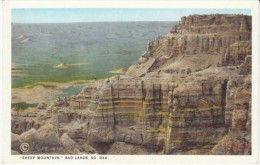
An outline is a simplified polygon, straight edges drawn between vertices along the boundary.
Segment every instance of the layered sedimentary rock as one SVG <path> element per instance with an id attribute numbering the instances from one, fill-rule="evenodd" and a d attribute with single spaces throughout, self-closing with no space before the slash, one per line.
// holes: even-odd
<path id="1" fill-rule="evenodd" d="M 61 146 L 67 148 L 75 148 L 81 152 L 81 146 L 87 145 L 92 153 L 97 152 L 103 154 L 195 154 L 251 154 L 251 44 L 251 17 L 243 15 L 193 15 L 187 17 L 183 17 L 180 21 L 167 35 L 158 37 L 155 41 L 149 41 L 146 52 L 139 60 L 137 64 L 130 67 L 125 75 L 115 76 L 109 79 L 99 81 L 84 88 L 81 93 L 76 96 L 59 99 L 47 109 L 51 114 L 50 121 L 56 131 Z M 22 126 L 18 121 L 14 112 L 12 133 L 20 133 L 35 126 Z M 35 116 L 37 120 L 41 116 Z M 125 147 L 124 151 L 121 147 Z"/>
<path id="2" fill-rule="evenodd" d="M 37 129 L 46 124 L 47 122 L 52 120 L 52 113 L 44 110 L 34 109 L 30 109 L 32 110 L 21 111 L 13 110 L 12 111 L 11 131 L 16 134 L 20 134 L 33 128 Z"/>
<path id="3" fill-rule="evenodd" d="M 223 60 L 219 61 L 219 65 L 236 65 L 244 60 L 246 55 L 251 55 L 251 16 L 237 15 L 191 15 L 193 16 L 183 17 L 177 25 L 165 36 L 160 36 L 154 41 L 148 42 L 147 51 L 140 59 L 138 64 L 129 68 L 127 74 L 131 76 L 141 76 L 148 72 L 161 70 L 165 65 L 169 65 L 169 61 L 181 55 L 196 55 L 203 54 L 221 56 Z"/>

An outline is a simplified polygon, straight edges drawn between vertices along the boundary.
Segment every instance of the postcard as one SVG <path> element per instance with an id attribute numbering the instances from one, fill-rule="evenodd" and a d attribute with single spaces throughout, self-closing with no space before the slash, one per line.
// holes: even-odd
<path id="1" fill-rule="evenodd" d="M 259 16 L 258 1 L 251 0 L 217 1 L 166 1 L 158 0 L 146 2 L 142 1 L 54 1 L 50 2 L 18 0 L 3 1 L 3 90 L 2 95 L 3 139 L 3 163 L 61 163 L 65 162 L 82 163 L 170 163 L 201 163 L 205 162 L 228 163 L 257 163 L 259 151 L 258 143 L 259 77 Z"/>

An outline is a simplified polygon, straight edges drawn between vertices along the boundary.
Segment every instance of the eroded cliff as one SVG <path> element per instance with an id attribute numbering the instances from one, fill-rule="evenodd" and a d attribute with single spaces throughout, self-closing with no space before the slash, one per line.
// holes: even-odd
<path id="1" fill-rule="evenodd" d="M 76 96 L 57 101 L 44 110 L 35 110 L 31 112 L 12 113 L 12 130 L 16 145 L 12 145 L 12 149 L 19 152 L 17 139 L 24 139 L 22 132 L 30 132 L 29 137 L 34 135 L 32 129 L 39 129 L 46 127 L 46 123 L 50 124 L 53 131 L 52 138 L 57 140 L 58 150 L 46 150 L 47 153 L 69 153 L 67 148 L 76 148 L 78 153 L 123 154 L 251 154 L 251 39 L 251 17 L 243 15 L 194 15 L 183 17 L 177 25 L 165 36 L 160 36 L 153 41 L 148 42 L 146 53 L 139 59 L 138 63 L 130 67 L 125 75 L 115 76 L 107 80 L 98 81 L 84 88 L 81 93 Z M 44 152 L 40 149 L 43 145 L 30 152 Z M 29 140 L 30 145 L 34 145 L 32 140 Z M 29 114 L 35 114 L 32 118 Z"/>

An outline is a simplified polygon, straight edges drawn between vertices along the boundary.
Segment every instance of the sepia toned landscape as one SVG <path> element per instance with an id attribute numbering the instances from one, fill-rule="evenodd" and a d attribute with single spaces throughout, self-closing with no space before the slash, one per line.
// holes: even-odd
<path id="1" fill-rule="evenodd" d="M 215 14 L 201 15 L 196 14 L 184 16 L 177 22 L 141 22 L 46 24 L 12 24 L 12 141 L 11 147 L 13 155 L 26 154 L 96 154 L 119 155 L 161 155 L 165 154 L 178 155 L 251 155 L 251 100 L 252 86 L 251 81 L 252 59 L 252 17 L 248 15 L 236 14 Z M 22 151 L 20 146 L 25 142 L 30 146 L 26 152 Z"/>

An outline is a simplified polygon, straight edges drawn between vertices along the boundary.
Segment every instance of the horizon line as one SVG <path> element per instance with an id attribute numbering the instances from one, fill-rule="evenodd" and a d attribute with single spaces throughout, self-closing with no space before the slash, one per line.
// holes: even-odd
<path id="1" fill-rule="evenodd" d="M 61 24 L 66 23 L 64 24 L 69 23 L 67 24 L 76 23 L 113 23 L 126 22 L 124 23 L 131 22 L 177 22 L 180 20 L 176 20 L 174 21 L 100 21 L 92 22 L 94 21 L 88 22 L 10 22 L 13 24 L 59 24 L 59 23 Z"/>
<path id="2" fill-rule="evenodd" d="M 235 12 L 237 13 L 227 12 L 217 11 L 210 13 L 205 13 L 207 12 L 202 13 L 198 12 L 199 13 L 186 12 L 188 13 L 184 14 L 183 11 L 178 13 L 178 14 L 171 18 L 169 16 L 174 13 L 170 13 L 173 11 L 166 11 L 167 16 L 169 17 L 166 17 L 160 13 L 158 14 L 159 11 L 155 11 L 155 12 L 151 14 L 154 15 L 157 13 L 157 15 L 151 18 L 150 16 L 148 19 L 147 15 L 149 12 L 144 14 L 143 10 L 138 12 L 145 15 L 142 19 L 142 17 L 138 17 L 137 18 L 136 13 L 127 12 L 123 14 L 125 16 L 120 16 L 116 15 L 112 11 L 105 11 L 101 10 L 100 12 L 95 11 L 89 11 L 87 17 L 83 17 L 85 13 L 86 16 L 86 11 L 81 14 L 77 12 L 66 11 L 62 11 L 66 14 L 67 13 L 71 16 L 67 18 L 69 19 L 64 19 L 64 17 L 61 17 L 60 13 L 57 15 L 52 10 L 43 15 L 44 12 L 40 10 L 40 11 L 32 11 L 23 9 L 24 10 L 14 10 L 12 14 L 16 14 L 17 16 L 13 16 L 11 23 L 24 24 L 44 24 L 67 23 L 94 23 L 117 22 L 175 22 L 181 20 L 182 17 L 186 17 L 194 15 L 194 16 L 217 15 L 237 15 L 252 16 L 250 12 Z M 19 16 L 23 14 L 27 15 L 28 19 L 14 19 L 14 18 Z M 36 20 L 30 17 L 32 13 L 35 12 L 35 15 L 38 15 L 39 19 L 40 20 Z M 52 19 L 48 19 L 47 20 L 46 15 L 52 16 L 56 16 Z M 93 20 L 93 16 L 97 17 L 95 21 L 95 17 Z M 74 17 L 78 15 L 80 15 L 80 17 Z M 119 11 L 119 13 L 121 12 L 122 13 L 124 11 Z M 16 13 L 14 12 L 17 11 Z"/>

